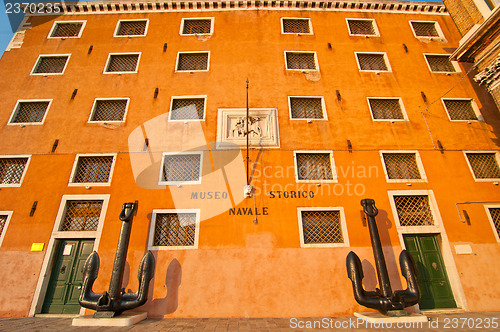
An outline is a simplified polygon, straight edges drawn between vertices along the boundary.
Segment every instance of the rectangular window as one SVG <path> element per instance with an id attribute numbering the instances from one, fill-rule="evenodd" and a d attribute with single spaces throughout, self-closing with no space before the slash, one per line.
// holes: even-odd
<path id="1" fill-rule="evenodd" d="M 77 155 L 73 168 L 70 184 L 77 185 L 86 185 L 90 184 L 97 185 L 109 185 L 111 179 L 112 171 L 115 159 L 115 155 Z"/>
<path id="2" fill-rule="evenodd" d="M 281 19 L 282 27 L 282 33 L 285 34 L 312 34 L 312 31 L 309 18 L 283 18 Z"/>
<path id="3" fill-rule="evenodd" d="M 128 108 L 129 98 L 123 99 L 96 99 L 94 102 L 93 108 L 88 122 L 123 122 Z"/>
<path id="4" fill-rule="evenodd" d="M 406 118 L 403 108 L 402 103 L 400 98 L 375 98 L 369 97 L 368 101 L 372 116 L 373 120 L 405 120 Z"/>
<path id="5" fill-rule="evenodd" d="M 136 19 L 134 20 L 122 20 L 118 21 L 117 25 L 115 30 L 114 37 L 119 37 L 124 36 L 128 37 L 133 36 L 145 36 L 147 31 L 148 24 L 148 20 L 142 19 Z"/>
<path id="6" fill-rule="evenodd" d="M 419 156 L 417 152 L 381 152 L 382 159 L 385 172 L 388 182 L 408 182 L 421 181 L 425 180 L 425 175 Z"/>
<path id="7" fill-rule="evenodd" d="M 187 120 L 203 120 L 205 115 L 205 104 L 206 96 L 187 96 L 185 97 L 172 97 L 172 99 L 169 117 L 170 120 L 178 120 L 182 121 Z"/>
<path id="8" fill-rule="evenodd" d="M 431 226 L 435 224 L 434 218 L 431 209 L 428 195 L 395 195 L 393 196 L 399 220 L 401 226 Z"/>
<path id="9" fill-rule="evenodd" d="M 97 231 L 103 204 L 103 200 L 68 200 L 66 203 L 63 219 L 59 227 L 59 231 Z"/>
<path id="10" fill-rule="evenodd" d="M 442 99 L 444 105 L 448 113 L 450 120 L 478 120 L 476 113 L 475 106 L 471 99 Z"/>
<path id="11" fill-rule="evenodd" d="M 296 177 L 297 182 L 334 182 L 336 179 L 333 166 L 334 165 L 332 153 L 330 152 L 294 152 L 295 155 Z"/>
<path id="12" fill-rule="evenodd" d="M 12 211 L 0 211 L 0 247 L 3 242 L 5 235 L 7 231 L 8 225 L 9 225 L 12 214 Z"/>
<path id="13" fill-rule="evenodd" d="M 359 68 L 362 71 L 373 71 L 377 72 L 384 71 L 390 71 L 388 64 L 385 53 L 361 53 L 355 52 Z"/>
<path id="14" fill-rule="evenodd" d="M 43 123 L 48 109 L 51 103 L 51 100 L 35 100 L 31 101 L 27 100 L 19 100 L 16 105 L 9 121 L 9 124 L 17 124 L 21 125 L 32 124 L 41 124 Z"/>
<path id="15" fill-rule="evenodd" d="M 286 65 L 286 69 L 291 70 L 316 70 L 318 69 L 316 57 L 316 52 L 296 52 L 286 51 L 285 53 Z"/>
<path id="16" fill-rule="evenodd" d="M 324 101 L 322 97 L 289 97 L 289 101 L 290 113 L 291 119 L 326 119 L 324 108 Z"/>
<path id="17" fill-rule="evenodd" d="M 478 153 L 466 152 L 466 158 L 468 162 L 474 176 L 476 180 L 500 180 L 500 169 L 498 161 L 498 157 L 496 152 L 484 152 Z"/>
<path id="18" fill-rule="evenodd" d="M 297 208 L 298 215 L 301 247 L 336 247 L 349 246 L 349 243 L 347 235 L 347 229 L 345 223 L 345 218 L 343 208 L 316 208 Z"/>
<path id="19" fill-rule="evenodd" d="M 209 52 L 179 52 L 177 58 L 176 71 L 207 71 L 209 68 Z"/>
<path id="20" fill-rule="evenodd" d="M 442 33 L 440 28 L 437 22 L 433 21 L 410 21 L 410 24 L 414 33 L 415 37 L 425 37 L 429 38 L 436 37 L 442 37 Z"/>
<path id="21" fill-rule="evenodd" d="M 129 53 L 125 54 L 109 54 L 104 73 L 136 73 L 140 57 L 140 53 Z"/>
<path id="22" fill-rule="evenodd" d="M 202 152 L 196 152 L 194 153 L 163 153 L 160 178 L 159 185 L 168 184 L 197 184 L 201 183 L 202 161 Z"/>
<path id="23" fill-rule="evenodd" d="M 348 26 L 350 35 L 361 36 L 379 36 L 378 30 L 373 19 L 346 19 Z"/>
<path id="24" fill-rule="evenodd" d="M 500 242 L 500 207 L 494 207 L 486 206 L 487 210 L 489 213 L 490 221 L 493 228 L 495 232 L 495 236 L 498 242 Z"/>
<path id="25" fill-rule="evenodd" d="M 152 224 L 149 238 L 148 249 L 152 250 L 177 249 L 196 249 L 198 246 L 199 222 L 199 210 L 193 209 L 189 210 L 154 210 L 152 217 Z"/>
<path id="26" fill-rule="evenodd" d="M 57 22 L 54 22 L 48 38 L 80 38 L 85 25 L 86 21 L 61 21 Z"/>
<path id="27" fill-rule="evenodd" d="M 449 60 L 449 55 L 431 54 L 424 54 L 428 65 L 431 72 L 440 73 L 451 73 L 459 71 L 457 67 L 451 62 Z"/>
<path id="28" fill-rule="evenodd" d="M 0 187 L 16 187 L 20 186 L 25 175 L 30 158 L 29 156 L 12 156 L 7 157 L 0 157 Z"/>
<path id="29" fill-rule="evenodd" d="M 70 56 L 71 55 L 40 55 L 37 60 L 33 69 L 30 75 L 52 75 L 63 74 Z"/>
<path id="30" fill-rule="evenodd" d="M 181 24 L 180 35 L 188 35 L 209 34 L 213 34 L 213 28 L 214 18 L 183 18 Z"/>

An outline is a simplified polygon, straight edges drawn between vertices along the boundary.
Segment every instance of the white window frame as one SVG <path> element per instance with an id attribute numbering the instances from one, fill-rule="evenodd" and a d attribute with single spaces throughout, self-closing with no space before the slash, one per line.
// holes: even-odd
<path id="1" fill-rule="evenodd" d="M 107 97 L 109 98 L 95 98 L 92 107 L 87 123 L 123 123 L 126 121 L 126 117 L 127 115 L 130 102 L 130 98 L 126 97 L 121 97 L 111 98 Z M 95 112 L 95 108 L 98 101 L 104 101 L 106 100 L 127 100 L 125 111 L 123 116 L 123 120 L 119 121 L 93 121 L 92 118 Z"/>
<path id="2" fill-rule="evenodd" d="M 71 54 L 40 54 L 35 62 L 35 63 L 31 70 L 30 75 L 35 76 L 52 76 L 63 75 L 66 69 L 71 57 Z M 49 58 L 52 57 L 67 57 L 67 59 L 63 69 L 61 73 L 36 73 L 34 72 L 42 58 Z"/>
<path id="3" fill-rule="evenodd" d="M 110 75 L 117 74 L 133 74 L 138 72 L 138 69 L 140 64 L 140 60 L 142 52 L 125 52 L 121 53 L 109 53 L 105 65 L 103 72 L 103 74 L 112 74 Z M 115 55 L 138 55 L 137 63 L 135 71 L 113 72 L 108 72 L 107 70 L 111 57 Z"/>
<path id="4" fill-rule="evenodd" d="M 409 24 L 415 38 L 425 40 L 432 40 L 445 39 L 444 33 L 443 32 L 438 22 L 437 21 L 417 20 L 409 20 Z M 438 34 L 438 36 L 418 36 L 412 24 L 413 22 L 420 23 L 434 23 L 434 26 Z"/>
<path id="5" fill-rule="evenodd" d="M 491 208 L 493 208 L 500 209 L 500 205 L 496 204 L 498 205 L 484 205 L 488 219 L 492 228 L 493 232 L 497 242 L 500 243 L 500 238 L 497 230 L 493 219 L 489 210 Z"/>
<path id="6" fill-rule="evenodd" d="M 332 150 L 294 150 L 293 153 L 294 165 L 294 169 L 295 179 L 297 183 L 337 183 L 338 181 L 337 173 Z M 318 153 L 324 154 L 327 153 L 330 155 L 331 170 L 332 174 L 332 179 L 330 180 L 320 179 L 322 180 L 313 180 L 305 179 L 303 180 L 299 179 L 298 172 L 297 158 L 297 154 L 316 154 Z"/>
<path id="7" fill-rule="evenodd" d="M 405 121 L 409 121 L 405 107 L 401 97 L 367 97 L 367 101 L 368 107 L 370 111 L 370 115 L 372 119 L 372 121 L 379 122 L 379 121 L 388 122 L 386 121 L 394 122 L 398 121 L 399 122 Z M 400 105 L 403 116 L 403 119 L 375 119 L 374 117 L 372 107 L 371 109 L 370 99 L 376 99 L 385 100 L 389 99 L 398 100 Z"/>
<path id="8" fill-rule="evenodd" d="M 281 27 L 281 34 L 290 35 L 312 35 L 314 34 L 313 31 L 312 23 L 310 18 L 300 17 L 281 17 L 280 21 Z M 284 20 L 307 20 L 308 22 L 310 32 L 308 33 L 300 33 L 284 32 Z"/>
<path id="9" fill-rule="evenodd" d="M 113 34 L 113 37 L 119 38 L 124 37 L 130 38 L 135 37 L 144 37 L 147 35 L 149 24 L 149 19 L 145 18 L 141 18 L 143 19 L 122 19 L 118 20 Z M 122 22 L 130 22 L 133 21 L 146 21 L 146 24 L 144 34 L 140 35 L 118 35 L 118 32 Z"/>
<path id="10" fill-rule="evenodd" d="M 298 120 L 299 121 L 328 121 L 328 120 L 325 101 L 323 96 L 299 96 L 295 95 L 293 96 L 288 96 L 288 100 L 289 116 L 290 120 L 294 121 Z M 292 115 L 291 98 L 300 98 L 321 99 L 321 103 L 323 118 L 319 119 L 311 118 L 293 118 Z"/>
<path id="11" fill-rule="evenodd" d="M 159 176 L 158 185 L 186 185 L 201 184 L 203 171 L 203 151 L 176 151 L 172 152 L 163 152 L 161 161 L 160 172 Z M 192 155 L 195 154 L 200 154 L 200 162 L 199 179 L 195 181 L 163 181 L 164 164 L 166 156 L 177 155 Z"/>
<path id="12" fill-rule="evenodd" d="M 194 249 L 198 249 L 199 238 L 200 224 L 200 209 L 153 209 L 150 226 L 150 230 L 148 240 L 148 250 L 160 251 L 167 250 L 179 250 Z M 195 237 L 193 246 L 154 246 L 153 243 L 155 231 L 156 223 L 156 218 L 158 214 L 164 214 L 167 213 L 173 213 L 177 214 L 182 213 L 195 213 L 196 215 Z"/>
<path id="13" fill-rule="evenodd" d="M 71 173 L 70 178 L 68 182 L 68 186 L 73 187 L 78 187 L 85 186 L 83 187 L 92 186 L 110 186 L 115 165 L 116 161 L 117 153 L 103 153 L 101 154 L 89 153 L 86 154 L 76 154 Z M 110 168 L 109 177 L 107 182 L 101 182 L 95 183 L 97 182 L 78 183 L 72 182 L 76 175 L 78 163 L 80 157 L 109 157 L 113 157 L 112 162 Z"/>
<path id="14" fill-rule="evenodd" d="M 184 36 L 193 36 L 212 35 L 214 32 L 214 17 L 186 17 L 181 19 L 181 23 L 179 33 L 179 35 Z M 189 21 L 188 20 L 211 20 L 210 33 L 196 34 L 185 34 L 183 33 L 185 21 Z"/>
<path id="15" fill-rule="evenodd" d="M 308 72 L 319 72 L 319 64 L 316 51 L 298 51 L 286 50 L 284 51 L 285 69 L 289 71 Z M 307 53 L 315 55 L 314 56 L 315 66 L 317 68 L 313 69 L 290 69 L 288 68 L 287 59 L 287 53 L 294 53 L 303 54 Z"/>
<path id="16" fill-rule="evenodd" d="M 359 72 L 366 72 L 379 73 L 384 72 L 382 73 L 388 72 L 392 72 L 392 68 L 389 62 L 386 52 L 361 52 L 355 51 L 355 57 Z M 360 63 L 359 61 L 358 54 L 372 54 L 383 55 L 384 60 L 387 68 L 387 70 L 365 70 L 361 69 Z"/>
<path id="17" fill-rule="evenodd" d="M 22 127 L 30 125 L 43 125 L 46 118 L 48 112 L 52 103 L 53 99 L 20 99 L 18 100 L 17 100 L 16 104 L 12 112 L 8 122 L 7 125 L 18 126 L 22 126 Z M 20 103 L 24 103 L 26 102 L 49 102 L 49 103 L 46 110 L 41 122 L 26 122 L 14 123 L 12 122 L 14 118 L 14 117 L 18 111 L 20 106 Z"/>
<path id="18" fill-rule="evenodd" d="M 347 225 L 344 211 L 344 207 L 297 207 L 297 213 L 299 230 L 300 244 L 300 248 L 321 248 L 344 247 L 349 247 L 350 245 L 348 234 Z M 302 217 L 302 211 L 336 211 L 340 212 L 340 223 L 342 234 L 344 241 L 343 243 L 314 243 L 308 244 L 304 243 L 304 237 Z"/>
<path id="19" fill-rule="evenodd" d="M 385 176 L 387 183 L 418 183 L 427 182 L 426 174 L 421 160 L 420 155 L 418 150 L 380 150 L 379 152 L 381 161 L 383 166 Z M 384 157 L 384 154 L 415 154 L 416 163 L 421 177 L 421 179 L 390 179 L 388 174 Z"/>
<path id="20" fill-rule="evenodd" d="M 500 155 L 498 151 L 494 150 L 464 150 L 463 153 L 468 166 L 471 173 L 476 183 L 477 182 L 499 182 L 500 178 L 496 178 L 480 179 L 476 178 L 475 174 L 467 156 L 467 154 L 473 154 L 490 153 L 488 154 L 494 153 L 497 164 L 500 168 Z"/>
<path id="21" fill-rule="evenodd" d="M 208 72 L 210 69 L 210 51 L 179 51 L 178 53 L 177 51 L 177 55 L 176 59 L 174 72 L 178 72 L 180 73 L 185 72 L 183 73 L 198 72 Z M 189 54 L 192 53 L 206 53 L 208 54 L 207 63 L 207 69 L 201 70 L 178 70 L 178 66 L 179 60 L 181 54 Z"/>
<path id="22" fill-rule="evenodd" d="M 169 118 L 168 116 L 169 121 L 174 122 L 186 122 L 201 121 L 205 121 L 206 115 L 206 110 L 207 104 L 206 106 L 207 100 L 207 95 L 182 95 L 180 96 L 172 96 L 171 98 L 169 112 Z M 180 120 L 173 119 L 171 118 L 173 103 L 175 99 L 204 99 L 204 101 L 203 118 L 199 119 L 184 119 Z"/>
<path id="23" fill-rule="evenodd" d="M 449 120 L 453 122 L 469 122 L 473 121 L 476 122 L 480 121 L 481 118 L 482 120 L 482 115 L 480 112 L 479 108 L 473 98 L 441 98 L 441 101 L 445 110 Z M 477 119 L 467 120 L 462 120 L 458 119 L 458 120 L 451 119 L 448 109 L 446 106 L 445 101 L 448 101 L 446 100 L 453 101 L 453 100 L 460 101 L 470 101 L 472 106 L 472 108 L 475 114 Z"/>
<path id="24" fill-rule="evenodd" d="M 2 244 L 10 222 L 13 212 L 14 211 L 0 211 L 0 215 L 7 216 L 2 232 L 0 235 L 0 248 Z"/>
<path id="25" fill-rule="evenodd" d="M 87 20 L 75 20 L 73 21 L 54 21 L 54 22 L 51 28 L 47 37 L 47 39 L 63 39 L 63 40 L 67 38 L 81 38 L 81 36 L 86 25 Z M 58 24 L 62 24 L 67 23 L 72 23 L 76 24 L 78 23 L 82 23 L 82 26 L 77 36 L 57 37 L 51 37 L 51 36 L 55 29 L 57 25 Z"/>
<path id="26" fill-rule="evenodd" d="M 360 37 L 367 37 L 365 38 L 374 37 L 380 37 L 380 33 L 375 19 L 365 18 L 345 18 L 349 34 L 349 36 Z M 375 33 L 374 35 L 358 34 L 352 34 L 350 29 L 349 22 L 350 21 L 371 21 L 374 29 Z"/>
<path id="27" fill-rule="evenodd" d="M 455 72 L 440 71 L 432 71 L 432 70 L 427 58 L 427 55 L 434 56 L 449 56 L 449 54 L 439 53 L 423 53 L 423 56 L 428 68 L 431 73 L 440 74 L 453 75 L 451 74 L 461 73 L 461 71 L 460 66 L 459 66 L 457 61 L 450 61 L 455 70 Z"/>
<path id="28" fill-rule="evenodd" d="M 30 163 L 32 155 L 0 155 L 0 159 L 22 158 L 26 158 L 28 159 L 26 163 L 24 168 L 23 173 L 21 176 L 19 183 L 15 184 L 4 184 L 0 183 L 0 188 L 16 187 L 20 187 L 22 184 Z"/>

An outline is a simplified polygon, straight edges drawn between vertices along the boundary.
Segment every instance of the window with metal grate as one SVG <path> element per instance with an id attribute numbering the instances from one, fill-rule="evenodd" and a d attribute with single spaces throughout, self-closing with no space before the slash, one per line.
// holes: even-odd
<path id="1" fill-rule="evenodd" d="M 494 225 L 496 231 L 498 236 L 500 237 L 500 208 L 490 208 L 488 209 Z"/>
<path id="2" fill-rule="evenodd" d="M 385 58 L 385 54 L 371 53 L 356 53 L 359 65 L 360 70 L 365 71 L 388 71 L 388 67 Z"/>
<path id="3" fill-rule="evenodd" d="M 411 25 L 417 37 L 439 37 L 439 34 L 436 28 L 436 23 L 434 22 L 419 22 L 413 21 L 412 20 Z"/>
<path id="4" fill-rule="evenodd" d="M 451 99 L 443 100 L 443 101 L 447 111 L 451 120 L 478 120 L 472 104 L 472 100 L 468 99 L 461 100 Z"/>
<path id="5" fill-rule="evenodd" d="M 107 183 L 109 180 L 113 162 L 114 159 L 113 156 L 79 156 L 77 162 L 75 173 L 71 182 L 74 183 Z"/>
<path id="6" fill-rule="evenodd" d="M 90 118 L 90 122 L 101 122 L 105 121 L 109 122 L 116 121 L 124 121 L 124 118 L 128 103 L 128 99 L 113 99 L 99 100 L 99 99 L 95 101 L 93 110 Z"/>
<path id="7" fill-rule="evenodd" d="M 427 195 L 406 195 L 402 196 L 394 196 L 394 199 L 400 224 L 402 226 L 429 226 L 434 225 L 434 220 L 432 212 L 430 207 L 429 198 Z"/>
<path id="8" fill-rule="evenodd" d="M 286 52 L 286 65 L 287 69 L 304 70 L 315 70 L 317 69 L 315 57 L 315 53 L 311 52 L 306 53 L 294 52 Z"/>
<path id="9" fill-rule="evenodd" d="M 496 153 L 466 153 L 467 158 L 474 175 L 476 179 L 500 179 L 500 169 L 496 157 Z"/>
<path id="10" fill-rule="evenodd" d="M 208 70 L 208 66 L 209 52 L 200 52 L 198 53 L 179 53 L 178 56 L 177 67 L 176 71 L 203 71 Z"/>
<path id="11" fill-rule="evenodd" d="M 170 116 L 170 120 L 195 120 L 204 119 L 205 102 L 205 98 L 173 98 L 172 102 L 172 106 Z"/>
<path id="12" fill-rule="evenodd" d="M 8 216 L 6 215 L 0 215 L 0 237 L 3 233 L 3 231 L 7 222 L 7 220 Z"/>
<path id="13" fill-rule="evenodd" d="M 54 27 L 51 33 L 50 37 L 78 37 L 82 28 L 83 24 L 83 22 L 57 22 Z"/>
<path id="14" fill-rule="evenodd" d="M 64 216 L 60 226 L 59 231 L 95 231 L 97 230 L 101 213 L 103 201 L 101 200 L 67 200 Z"/>
<path id="15" fill-rule="evenodd" d="M 292 18 L 282 18 L 283 33 L 300 34 L 309 34 L 311 33 L 310 24 L 310 20 L 308 19 Z"/>
<path id="16" fill-rule="evenodd" d="M 38 60 L 32 73 L 33 74 L 59 74 L 63 73 L 67 62 L 70 56 L 39 56 Z"/>
<path id="17" fill-rule="evenodd" d="M 117 30 L 115 35 L 118 36 L 144 36 L 146 31 L 147 24 L 147 20 L 132 20 L 128 21 L 119 21 L 118 24 Z"/>
<path id="18" fill-rule="evenodd" d="M 196 226 L 196 213 L 157 213 L 155 220 L 153 246 L 195 246 Z"/>
<path id="19" fill-rule="evenodd" d="M 181 183 L 197 182 L 201 180 L 201 156 L 200 152 L 195 154 L 188 154 L 168 155 L 164 155 L 163 166 L 162 181 L 166 183 L 171 182 L 183 182 Z"/>
<path id="20" fill-rule="evenodd" d="M 116 72 L 136 72 L 139 59 L 139 54 L 110 54 L 105 72 L 111 73 Z"/>
<path id="21" fill-rule="evenodd" d="M 416 159 L 416 153 L 383 153 L 383 157 L 388 179 L 421 179 L 421 176 Z"/>
<path id="22" fill-rule="evenodd" d="M 429 65 L 431 71 L 434 72 L 456 72 L 455 68 L 451 62 L 449 60 L 449 56 L 447 55 L 432 55 L 426 54 L 425 57 Z"/>
<path id="23" fill-rule="evenodd" d="M 316 244 L 339 243 L 344 243 L 344 238 L 342 232 L 340 211 L 335 211 L 329 210 L 327 211 L 301 211 L 301 216 L 303 236 L 303 240 L 304 244 Z"/>
<path id="24" fill-rule="evenodd" d="M 212 33 L 211 28 L 212 30 L 212 20 L 210 19 L 183 19 L 182 33 L 183 35 L 202 34 L 208 34 Z"/>
<path id="25" fill-rule="evenodd" d="M 331 153 L 296 153 L 296 162 L 297 180 L 333 180 L 333 175 L 331 161 Z"/>
<path id="26" fill-rule="evenodd" d="M 348 25 L 351 36 L 352 35 L 374 36 L 378 34 L 377 33 L 375 29 L 373 20 L 349 19 L 348 20 Z"/>
<path id="27" fill-rule="evenodd" d="M 5 185 L 20 184 L 29 158 L 0 158 L 0 185 Z"/>
<path id="28" fill-rule="evenodd" d="M 310 97 L 290 97 L 290 101 L 291 115 L 292 119 L 323 119 L 324 117 L 322 98 Z"/>
<path id="29" fill-rule="evenodd" d="M 42 101 L 30 102 L 26 101 L 24 102 L 19 102 L 9 123 L 23 124 L 24 123 L 42 123 L 50 103 L 49 101 Z"/>
<path id="30" fill-rule="evenodd" d="M 369 103 L 373 119 L 380 120 L 404 120 L 404 116 L 403 112 L 399 98 L 368 98 Z"/>

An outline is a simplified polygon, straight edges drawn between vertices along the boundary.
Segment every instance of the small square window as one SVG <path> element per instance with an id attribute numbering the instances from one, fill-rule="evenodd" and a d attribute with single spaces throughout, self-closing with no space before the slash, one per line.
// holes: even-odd
<path id="1" fill-rule="evenodd" d="M 435 222 L 431 208 L 428 195 L 395 195 L 393 196 L 398 216 L 399 222 L 401 226 L 433 226 Z"/>
<path id="2" fill-rule="evenodd" d="M 66 203 L 63 219 L 59 227 L 59 231 L 97 231 L 101 215 L 103 204 L 103 200 L 68 200 Z"/>
<path id="3" fill-rule="evenodd" d="M 398 98 L 373 98 L 369 97 L 368 101 L 372 116 L 374 120 L 405 120 L 406 118 L 403 108 L 401 100 Z"/>
<path id="4" fill-rule="evenodd" d="M 350 35 L 361 36 L 378 36 L 379 34 L 375 24 L 375 21 L 372 19 L 347 19 L 348 26 Z"/>
<path id="5" fill-rule="evenodd" d="M 438 24 L 434 21 L 410 21 L 410 24 L 414 33 L 415 37 L 424 37 L 429 38 L 438 37 L 442 37 L 441 29 L 440 29 Z"/>
<path id="6" fill-rule="evenodd" d="M 478 153 L 466 152 L 466 157 L 474 176 L 477 181 L 494 180 L 498 181 L 500 178 L 500 169 L 498 161 L 498 157 L 496 152 L 484 152 Z"/>
<path id="7" fill-rule="evenodd" d="M 290 113 L 291 119 L 325 119 L 324 105 L 324 101 L 322 97 L 289 97 L 290 109 Z"/>
<path id="8" fill-rule="evenodd" d="M 490 221 L 495 232 L 495 236 L 498 242 L 500 242 L 500 207 L 493 207 L 487 206 L 487 210 L 489 213 Z"/>
<path id="9" fill-rule="evenodd" d="M 343 209 L 341 208 L 298 208 L 298 213 L 300 237 L 301 247 L 336 247 L 349 246 L 349 242 L 347 236 L 347 231 Z"/>
<path id="10" fill-rule="evenodd" d="M 389 67 L 387 62 L 385 53 L 356 53 L 356 57 L 358 62 L 359 69 L 362 71 L 373 71 L 377 72 L 386 71 L 390 71 Z"/>
<path id="11" fill-rule="evenodd" d="M 137 19 L 135 20 L 122 20 L 118 21 L 117 26 L 115 30 L 114 37 L 119 37 L 126 36 L 124 37 L 139 36 L 145 36 L 147 31 L 148 24 L 148 20 Z"/>
<path id="12" fill-rule="evenodd" d="M 282 33 L 285 34 L 312 34 L 312 31 L 309 18 L 283 18 L 281 19 L 282 25 Z"/>
<path id="13" fill-rule="evenodd" d="M 458 71 L 454 64 L 450 61 L 449 60 L 449 55 L 429 54 L 425 54 L 425 57 L 431 72 L 442 73 L 451 73 L 456 72 Z"/>
<path id="14" fill-rule="evenodd" d="M 416 182 L 425 181 L 425 175 L 419 156 L 417 152 L 407 152 L 401 153 L 397 152 L 381 152 L 384 169 L 388 182 Z"/>
<path id="15" fill-rule="evenodd" d="M 316 70 L 318 69 L 316 57 L 316 52 L 292 52 L 288 51 L 285 52 L 286 64 L 286 69 L 291 70 Z"/>
<path id="16" fill-rule="evenodd" d="M 63 74 L 70 56 L 71 55 L 40 55 L 38 58 L 36 63 L 30 75 L 52 75 Z"/>
<path id="17" fill-rule="evenodd" d="M 176 71 L 207 71 L 209 67 L 209 52 L 179 52 L 178 55 L 176 67 Z"/>
<path id="18" fill-rule="evenodd" d="M 0 157 L 0 187 L 16 187 L 20 186 L 25 175 L 27 168 L 28 163 L 30 159 L 28 156 L 14 156 L 10 157 Z"/>
<path id="19" fill-rule="evenodd" d="M 153 210 L 152 221 L 148 243 L 148 250 L 155 250 L 182 249 L 195 249 L 198 247 L 199 225 L 199 210 L 195 209 L 191 209 L 185 210 L 181 209 L 177 210 L 170 209 L 168 210 Z"/>
<path id="20" fill-rule="evenodd" d="M 77 155 L 74 166 L 70 182 L 70 185 L 86 185 L 90 184 L 95 185 L 109 185 L 111 178 L 115 155 Z"/>
<path id="21" fill-rule="evenodd" d="M 202 165 L 202 152 L 197 152 L 193 153 L 163 153 L 159 185 L 184 184 L 197 184 L 201 183 Z"/>
<path id="22" fill-rule="evenodd" d="M 53 26 L 49 34 L 49 38 L 77 38 L 81 37 L 82 32 L 85 25 L 85 21 L 61 21 L 57 22 L 54 22 Z"/>
<path id="23" fill-rule="evenodd" d="M 443 102 L 450 118 L 450 120 L 478 120 L 476 113 L 475 108 L 471 99 L 443 99 Z"/>
<path id="24" fill-rule="evenodd" d="M 12 211 L 0 211 L 0 245 L 2 244 L 12 215 Z"/>
<path id="25" fill-rule="evenodd" d="M 213 34 L 213 22 L 214 22 L 213 18 L 183 18 L 181 24 L 180 35 L 188 35 L 209 34 Z"/>
<path id="26" fill-rule="evenodd" d="M 296 178 L 297 182 L 334 182 L 336 179 L 333 170 L 333 158 L 331 152 L 295 152 Z"/>
<path id="27" fill-rule="evenodd" d="M 35 100 L 31 101 L 25 100 L 27 101 L 18 101 L 9 121 L 9 124 L 16 124 L 20 125 L 33 124 L 41 124 L 43 123 L 48 109 L 51 103 L 51 100 Z"/>
<path id="28" fill-rule="evenodd" d="M 123 122 L 127 111 L 129 98 L 124 99 L 96 99 L 94 102 L 93 108 L 88 122 Z"/>
<path id="29" fill-rule="evenodd" d="M 104 73 L 136 73 L 140 57 L 140 53 L 130 53 L 128 54 L 109 54 L 107 62 Z"/>
<path id="30" fill-rule="evenodd" d="M 188 96 L 184 97 L 172 97 L 172 101 L 170 113 L 169 118 L 171 120 L 203 120 L 205 113 L 205 103 L 206 97 L 195 96 L 191 97 Z"/>

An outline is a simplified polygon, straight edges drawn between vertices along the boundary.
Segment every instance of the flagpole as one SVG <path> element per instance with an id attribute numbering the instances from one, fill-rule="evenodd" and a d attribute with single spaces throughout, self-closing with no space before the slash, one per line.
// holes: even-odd
<path id="1" fill-rule="evenodd" d="M 251 184 L 250 183 L 249 176 L 249 132 L 248 128 L 249 120 L 249 99 L 248 95 L 249 81 L 247 77 L 246 84 L 246 146 L 247 152 L 246 161 L 246 165 L 247 185 Z"/>

